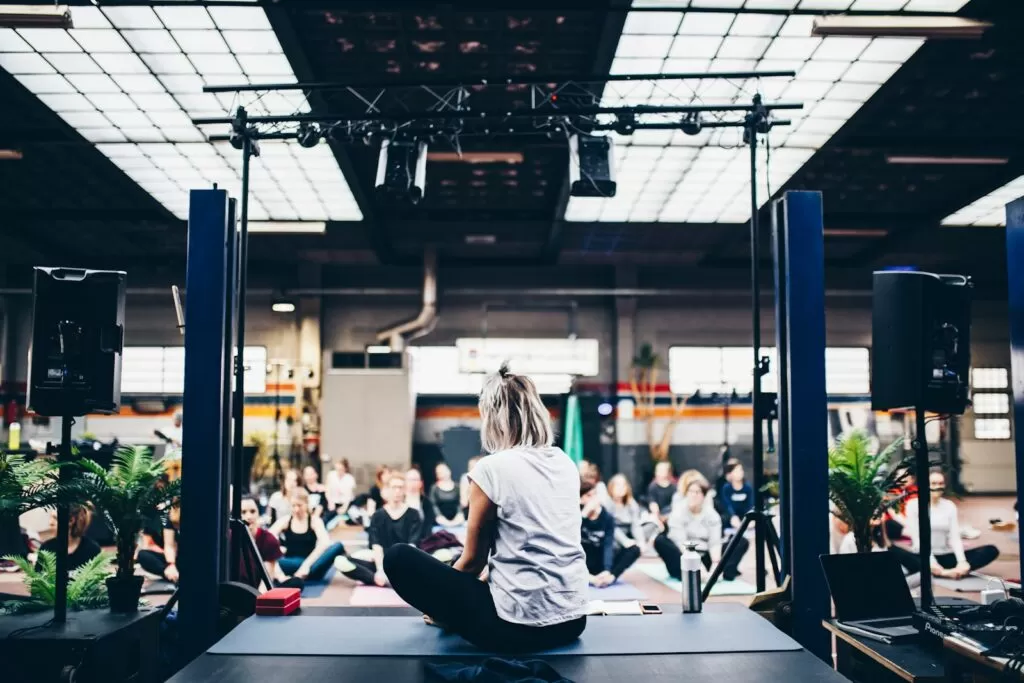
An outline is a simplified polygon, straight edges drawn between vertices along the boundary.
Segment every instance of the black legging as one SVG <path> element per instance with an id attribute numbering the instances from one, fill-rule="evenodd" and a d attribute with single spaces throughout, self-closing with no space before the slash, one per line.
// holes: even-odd
<path id="1" fill-rule="evenodd" d="M 410 545 L 395 545 L 386 551 L 384 558 L 384 569 L 394 589 L 403 600 L 471 643 L 484 650 L 507 652 L 535 652 L 569 644 L 579 637 L 586 625 L 586 616 L 549 626 L 535 627 L 503 621 L 497 614 L 488 584 L 469 574 L 457 570 Z"/>
<path id="2" fill-rule="evenodd" d="M 993 562 L 999 555 L 999 551 L 993 544 L 965 550 L 965 557 L 973 572 Z M 898 546 L 892 546 L 889 550 L 894 553 L 901 565 L 911 574 L 915 574 L 921 572 L 921 564 L 919 554 Z M 958 564 L 955 554 L 947 553 L 934 556 L 936 560 L 944 569 L 952 569 Z"/>
<path id="3" fill-rule="evenodd" d="M 348 571 L 341 572 L 349 579 L 371 586 L 375 585 L 374 579 L 376 572 L 376 566 L 374 562 L 348 557 L 346 558 L 354 567 Z"/>
<path id="4" fill-rule="evenodd" d="M 681 579 L 681 550 L 664 534 L 655 539 L 654 548 L 665 564 L 670 576 L 675 579 Z M 735 580 L 740 574 L 738 567 L 749 546 L 749 541 L 742 536 L 735 536 L 735 540 L 738 546 L 723 567 L 722 576 L 723 580 Z M 712 565 L 710 554 L 706 551 L 697 551 L 701 556 L 701 560 L 706 569 L 710 570 Z"/>
<path id="5" fill-rule="evenodd" d="M 163 553 L 152 550 L 139 550 L 137 557 L 137 563 L 146 572 L 165 578 L 165 574 L 168 564 Z"/>
<path id="6" fill-rule="evenodd" d="M 640 558 L 641 554 L 640 548 L 635 545 L 628 548 L 621 547 L 617 549 L 614 555 L 612 563 L 612 567 L 608 570 L 616 579 L 630 567 Z M 596 575 L 606 570 L 600 563 L 600 557 L 596 554 L 592 555 L 588 555 L 588 570 L 590 574 Z"/>

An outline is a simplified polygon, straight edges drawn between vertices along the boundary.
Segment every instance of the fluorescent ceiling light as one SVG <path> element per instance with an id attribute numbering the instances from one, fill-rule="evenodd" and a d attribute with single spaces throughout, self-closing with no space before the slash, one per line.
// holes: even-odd
<path id="1" fill-rule="evenodd" d="M 1024 196 L 1024 176 L 1021 176 L 991 193 L 945 218 L 941 224 L 960 226 L 983 226 L 1000 227 L 1006 225 L 1005 205 Z"/>
<path id="2" fill-rule="evenodd" d="M 272 311 L 279 313 L 293 313 L 296 308 L 294 302 L 282 299 L 277 299 L 272 304 Z"/>
<path id="3" fill-rule="evenodd" d="M 914 37 L 936 39 L 946 38 L 967 39 L 978 39 L 991 27 L 992 23 L 959 17 L 898 15 L 882 16 L 831 15 L 815 18 L 812 34 L 816 36 Z"/>
<path id="4" fill-rule="evenodd" d="M 11 28 L 45 28 L 66 29 L 74 27 L 71 13 L 66 5 L 0 5 L 0 27 Z"/>
<path id="5" fill-rule="evenodd" d="M 950 156 L 909 156 L 887 155 L 886 160 L 888 164 L 903 165 L 1006 165 L 1010 160 L 1005 157 L 972 157 Z"/>
<path id="6" fill-rule="evenodd" d="M 23 158 L 23 154 L 20 150 L 10 149 L 0 149 L 0 160 L 20 160 Z"/>
<path id="7" fill-rule="evenodd" d="M 611 107 L 710 104 L 749 104 L 754 93 L 761 92 L 767 102 L 802 101 L 804 110 L 779 112 L 779 118 L 790 119 L 793 125 L 773 129 L 768 139 L 772 148 L 770 164 L 763 148 L 758 153 L 760 198 L 764 203 L 798 171 L 924 43 L 922 38 L 813 37 L 814 16 L 758 13 L 757 9 L 862 10 L 954 12 L 967 0 L 729 0 L 701 0 L 700 7 L 714 5 L 716 12 L 661 11 L 628 13 L 611 70 L 613 74 L 796 70 L 794 79 L 626 81 L 605 84 L 601 105 Z M 705 129 L 693 137 L 676 130 L 637 130 L 632 136 L 611 135 L 615 140 L 616 197 L 612 198 L 570 198 L 564 218 L 571 221 L 743 223 L 750 219 L 749 151 L 742 143 L 741 129 Z M 677 6 L 691 3 L 647 0 L 644 6 Z M 667 118 L 641 114 L 640 122 L 668 122 Z M 743 8 L 743 12 L 730 13 L 729 8 Z"/>
<path id="8" fill-rule="evenodd" d="M 302 92 L 253 93 L 251 99 L 202 93 L 203 85 L 297 81 L 263 9 L 258 6 L 206 7 L 184 3 L 180 6 L 73 6 L 75 29 L 53 31 L 0 29 L 0 64 L 177 217 L 187 219 L 189 191 L 214 185 L 239 191 L 242 154 L 227 143 L 210 143 L 207 135 L 228 132 L 227 128 L 197 127 L 190 122 L 193 117 L 222 116 L 236 105 L 245 105 L 252 115 L 285 115 L 310 111 Z M 362 220 L 362 214 L 328 146 L 302 150 L 295 142 L 263 142 L 261 156 L 251 160 L 252 180 L 249 217 L 253 221 L 315 223 L 301 231 L 323 232 L 325 220 Z"/>
<path id="9" fill-rule="evenodd" d="M 391 352 L 391 348 L 386 345 L 370 345 L 365 348 L 366 353 L 371 354 L 385 354 Z"/>
<path id="10" fill-rule="evenodd" d="M 872 238 L 878 238 L 888 236 L 888 230 L 882 229 L 854 229 L 832 228 L 825 228 L 823 232 L 826 237 Z"/>
<path id="11" fill-rule="evenodd" d="M 326 231 L 326 223 L 322 222 L 302 221 L 256 221 L 248 223 L 248 232 L 260 233 L 297 234 L 324 234 Z"/>
<path id="12" fill-rule="evenodd" d="M 464 236 L 464 242 L 468 245 L 492 245 L 496 243 L 496 236 L 492 234 L 472 234 Z"/>

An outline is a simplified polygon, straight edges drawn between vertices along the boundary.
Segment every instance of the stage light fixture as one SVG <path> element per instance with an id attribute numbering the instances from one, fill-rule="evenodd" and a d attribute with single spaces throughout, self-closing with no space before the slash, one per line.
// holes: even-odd
<path id="1" fill-rule="evenodd" d="M 617 115 L 614 128 L 615 132 L 621 135 L 626 136 L 632 135 L 636 129 L 636 117 L 631 113 L 625 113 Z"/>
<path id="2" fill-rule="evenodd" d="M 593 136 L 585 134 L 574 134 L 569 137 L 569 165 L 570 195 L 581 197 L 615 197 L 617 185 L 614 174 L 614 147 L 611 138 L 604 136 Z"/>
<path id="3" fill-rule="evenodd" d="M 383 198 L 392 198 L 406 199 L 417 204 L 424 195 L 428 147 L 425 141 L 385 139 L 382 144 L 378 163 L 375 190 Z"/>
<path id="4" fill-rule="evenodd" d="M 315 147 L 320 142 L 322 135 L 321 129 L 315 124 L 304 122 L 299 124 L 297 132 L 297 140 L 300 146 L 307 148 Z"/>
<path id="5" fill-rule="evenodd" d="M 680 123 L 680 129 L 683 133 L 691 136 L 695 136 L 699 134 L 704 126 L 700 114 L 695 112 L 686 115 Z"/>
<path id="6" fill-rule="evenodd" d="M 41 28 L 70 29 L 74 27 L 71 13 L 67 5 L 0 5 L 0 28 Z"/>

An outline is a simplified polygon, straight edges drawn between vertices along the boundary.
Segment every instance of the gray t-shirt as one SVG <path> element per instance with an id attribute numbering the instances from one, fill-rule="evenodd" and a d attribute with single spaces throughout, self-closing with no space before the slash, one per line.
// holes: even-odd
<path id="1" fill-rule="evenodd" d="M 586 614 L 589 576 L 581 540 L 581 514 L 579 500 L 579 474 L 575 465 L 563 451 L 554 447 L 518 447 L 481 458 L 469 476 L 497 507 L 497 524 L 493 550 L 489 562 L 489 586 L 498 617 L 508 622 L 533 626 L 547 626 L 578 618 Z"/>

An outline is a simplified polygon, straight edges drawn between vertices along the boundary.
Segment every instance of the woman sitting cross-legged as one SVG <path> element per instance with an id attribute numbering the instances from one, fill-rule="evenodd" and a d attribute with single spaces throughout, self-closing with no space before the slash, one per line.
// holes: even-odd
<path id="1" fill-rule="evenodd" d="M 694 544 L 706 569 L 710 570 L 713 564 L 722 560 L 722 520 L 714 507 L 704 504 L 710 485 L 702 475 L 696 474 L 686 479 L 685 498 L 681 498 L 680 493 L 676 494 L 668 521 L 668 533 L 655 539 L 654 547 L 664 562 L 670 576 L 676 579 L 681 579 L 681 549 L 688 544 Z M 736 536 L 735 541 L 738 545 L 728 562 L 723 568 L 722 579 L 733 580 L 739 576 L 738 566 L 750 543 L 743 536 Z"/>
<path id="2" fill-rule="evenodd" d="M 620 545 L 617 541 L 617 533 L 616 520 L 608 510 L 604 508 L 597 488 L 592 481 L 581 479 L 580 490 L 580 500 L 582 511 L 582 521 L 581 538 L 586 558 L 591 585 L 598 587 L 605 587 L 615 582 L 641 555 L 641 549 L 632 539 L 626 538 L 628 545 Z"/>
<path id="3" fill-rule="evenodd" d="M 574 464 L 564 452 L 552 446 L 553 434 L 548 411 L 529 377 L 513 375 L 506 367 L 487 379 L 479 400 L 483 445 L 491 454 L 480 460 L 470 474 L 471 487 L 465 551 L 452 567 L 409 545 L 395 545 L 384 554 L 384 569 L 396 592 L 409 604 L 425 613 L 425 620 L 438 624 L 485 650 L 526 653 L 573 643 L 585 629 L 589 575 L 581 542 L 580 477 Z M 487 582 L 478 578 L 485 567 L 489 569 Z"/>
<path id="4" fill-rule="evenodd" d="M 384 567 L 385 551 L 396 545 L 408 545 L 412 547 L 421 540 L 423 523 L 423 519 L 419 511 L 407 505 L 407 482 L 405 476 L 397 471 L 392 471 L 382 491 L 386 501 L 383 507 L 374 513 L 368 529 L 369 542 L 373 557 L 373 562 L 345 556 L 338 557 L 334 566 L 347 577 L 368 585 L 386 586 L 389 582 Z"/>
<path id="5" fill-rule="evenodd" d="M 344 554 L 344 546 L 339 542 L 331 542 L 323 521 L 318 517 L 311 515 L 309 507 L 309 495 L 305 489 L 298 488 L 292 492 L 291 499 L 292 503 L 290 515 L 279 520 L 269 529 L 272 534 L 279 537 L 284 548 L 284 556 L 278 560 L 278 567 L 285 576 L 305 580 L 319 581 L 323 579 L 336 557 Z"/>

